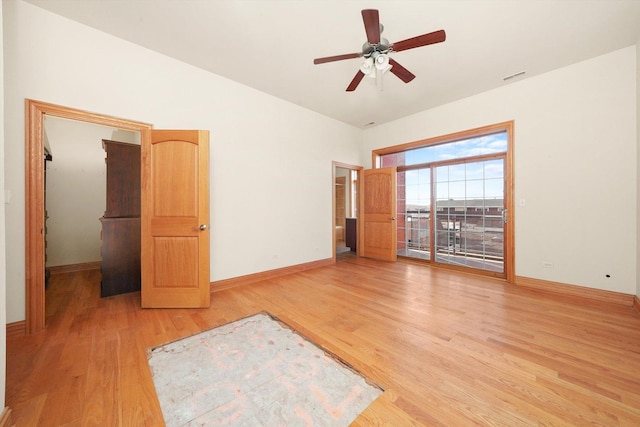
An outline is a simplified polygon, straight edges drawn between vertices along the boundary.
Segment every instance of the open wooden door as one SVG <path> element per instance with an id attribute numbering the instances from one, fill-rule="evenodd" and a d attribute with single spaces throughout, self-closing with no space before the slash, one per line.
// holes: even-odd
<path id="1" fill-rule="evenodd" d="M 360 199 L 358 255 L 364 257 L 390 261 L 396 261 L 397 257 L 396 203 L 396 167 L 365 170 L 361 171 L 360 180 Z"/>
<path id="2" fill-rule="evenodd" d="M 209 151 L 209 131 L 187 130 L 149 130 L 143 132 L 142 139 L 141 219 L 142 249 L 141 255 L 142 285 L 142 307 L 149 308 L 194 307 L 208 307 L 210 299 L 209 258 L 209 173 L 208 169 Z"/>

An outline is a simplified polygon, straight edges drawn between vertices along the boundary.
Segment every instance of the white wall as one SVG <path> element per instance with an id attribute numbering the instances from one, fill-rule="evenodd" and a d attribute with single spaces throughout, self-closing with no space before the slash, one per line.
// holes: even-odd
<path id="1" fill-rule="evenodd" d="M 47 238 L 46 267 L 101 261 L 101 224 L 99 220 L 104 214 L 106 206 L 106 154 L 102 146 L 102 139 L 115 140 L 139 144 L 139 134 L 83 122 L 67 120 L 54 117 L 45 117 L 45 130 L 53 158 L 47 165 L 46 182 Z"/>
<path id="2" fill-rule="evenodd" d="M 6 187 L 15 195 L 6 210 L 8 251 L 7 264 L 7 320 L 12 322 L 24 319 L 25 246 L 24 225 L 24 99 L 29 98 L 113 116 L 151 123 L 157 128 L 207 129 L 211 131 L 211 280 L 214 281 L 332 257 L 332 161 L 360 164 L 356 141 L 359 130 L 292 104 L 81 25 L 18 0 L 4 3 L 5 92 L 6 156 Z"/>
<path id="3" fill-rule="evenodd" d="M 640 39 L 638 39 L 636 46 L 636 115 L 637 146 L 640 147 Z M 636 246 L 637 255 L 636 266 L 640 266 L 640 248 L 637 246 L 640 241 L 640 193 L 638 193 L 638 198 L 636 202 L 637 215 Z M 640 191 L 640 173 L 637 172 L 640 167 L 640 148 L 637 153 L 636 167 L 637 191 Z M 636 295 L 639 300 L 640 298 L 640 274 L 636 274 Z"/>
<path id="4" fill-rule="evenodd" d="M 361 158 L 369 158 L 372 149 L 404 143 L 515 119 L 515 200 L 526 199 L 526 206 L 516 208 L 515 219 L 516 275 L 632 294 L 636 292 L 637 189 L 636 170 L 638 165 L 636 126 L 636 47 L 629 47 L 612 53 L 528 79 L 364 131 Z M 543 268 L 543 261 L 553 262 L 554 268 Z"/>
<path id="5" fill-rule="evenodd" d="M 4 407 L 5 397 L 6 369 L 6 320 L 7 316 L 6 262 L 5 220 L 5 214 L 4 205 L 5 201 L 4 190 L 5 186 L 4 171 L 5 136 L 4 122 L 0 120 L 0 206 L 4 207 L 0 211 L 0 406 Z M 0 83 L 0 117 L 4 117 L 4 67 L 2 19 L 4 13 L 2 4 L 0 2 Z"/>

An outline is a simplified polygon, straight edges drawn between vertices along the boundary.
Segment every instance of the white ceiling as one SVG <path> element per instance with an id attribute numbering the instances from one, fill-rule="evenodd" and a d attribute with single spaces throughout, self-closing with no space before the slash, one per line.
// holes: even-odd
<path id="1" fill-rule="evenodd" d="M 640 38 L 640 0 L 403 0 L 366 1 L 356 0 L 26 0 L 33 4 L 87 25 L 315 111 L 361 128 L 372 122 L 380 124 L 637 43 Z M 385 75 L 382 92 L 375 86 L 375 79 L 364 79 L 355 92 L 344 92 L 362 63 L 360 58 L 318 65 L 313 64 L 313 58 L 360 52 L 366 37 L 361 15 L 361 9 L 378 9 L 386 38 L 393 42 L 441 29 L 446 30 L 447 40 L 443 43 L 392 53 L 393 58 L 418 77 L 406 84 L 390 73 Z M 502 78 L 522 71 L 527 74 L 505 82 Z"/>

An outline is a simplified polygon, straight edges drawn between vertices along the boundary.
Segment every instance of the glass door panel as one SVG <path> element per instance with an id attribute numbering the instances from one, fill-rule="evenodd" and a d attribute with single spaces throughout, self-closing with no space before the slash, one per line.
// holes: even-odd
<path id="1" fill-rule="evenodd" d="M 466 266 L 496 272 L 504 272 L 504 223 L 503 219 L 504 203 L 504 158 L 435 167 L 434 199 L 436 207 L 435 214 L 435 262 Z"/>
<path id="2" fill-rule="evenodd" d="M 430 230 L 431 192 L 431 168 L 416 169 L 398 172 L 397 184 L 398 188 L 397 198 L 398 208 L 398 240 L 397 255 L 425 259 L 431 259 L 430 250 Z"/>

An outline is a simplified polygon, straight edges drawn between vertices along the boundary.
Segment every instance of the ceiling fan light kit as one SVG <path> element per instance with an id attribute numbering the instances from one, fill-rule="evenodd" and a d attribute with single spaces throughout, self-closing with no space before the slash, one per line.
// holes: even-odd
<path id="1" fill-rule="evenodd" d="M 371 76 L 371 74 L 375 74 L 375 69 L 373 63 L 373 59 L 371 58 L 366 58 L 360 68 L 360 71 L 366 75 L 367 76 Z"/>
<path id="2" fill-rule="evenodd" d="M 416 48 L 445 41 L 446 37 L 445 30 L 440 30 L 390 44 L 387 39 L 380 36 L 384 28 L 380 23 L 378 10 L 372 9 L 366 9 L 361 11 L 367 37 L 367 41 L 363 44 L 361 52 L 314 59 L 314 64 L 318 64 L 356 58 L 365 58 L 360 68 L 345 91 L 354 91 L 365 76 L 378 79 L 378 87 L 381 87 L 381 76 L 389 70 L 404 82 L 408 83 L 416 76 L 388 55 L 389 53 Z"/>
<path id="3" fill-rule="evenodd" d="M 365 76 L 372 78 L 376 78 L 377 75 L 382 75 L 391 69 L 392 67 L 389 62 L 389 58 L 387 54 L 380 53 L 378 52 L 374 52 L 375 56 L 373 55 L 366 58 L 360 68 L 360 71 L 365 74 Z"/>

